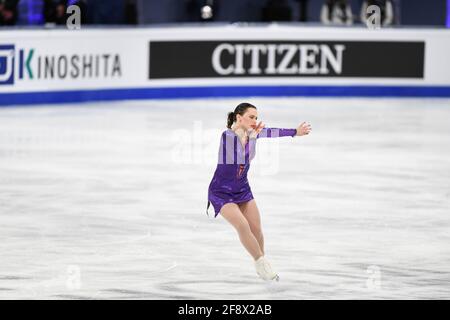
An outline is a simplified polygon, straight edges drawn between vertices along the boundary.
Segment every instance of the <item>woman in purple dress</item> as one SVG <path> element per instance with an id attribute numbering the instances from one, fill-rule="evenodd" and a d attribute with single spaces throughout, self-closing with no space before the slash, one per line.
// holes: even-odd
<path id="1" fill-rule="evenodd" d="M 241 103 L 228 116 L 227 130 L 222 133 L 219 151 L 218 164 L 208 190 L 207 214 L 211 203 L 215 212 L 215 218 L 220 213 L 237 231 L 241 242 L 254 259 L 257 274 L 265 280 L 279 279 L 278 275 L 274 272 L 264 255 L 264 240 L 260 220 L 260 215 L 247 179 L 247 174 L 250 167 L 250 161 L 254 158 L 257 138 L 272 138 L 289 136 L 293 137 L 307 135 L 311 130 L 311 126 L 304 122 L 295 129 L 264 128 L 263 122 L 257 123 L 258 117 L 256 107 L 248 103 Z"/>

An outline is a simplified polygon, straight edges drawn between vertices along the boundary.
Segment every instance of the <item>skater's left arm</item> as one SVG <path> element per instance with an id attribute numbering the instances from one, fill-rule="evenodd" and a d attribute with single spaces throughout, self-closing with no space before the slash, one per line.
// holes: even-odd
<path id="1" fill-rule="evenodd" d="M 264 124 L 260 123 L 256 128 L 250 132 L 250 138 L 272 138 L 288 136 L 294 137 L 295 136 L 301 136 L 309 134 L 311 130 L 311 126 L 305 122 L 301 123 L 296 129 L 274 128 L 264 128 Z"/>
<path id="2" fill-rule="evenodd" d="M 306 122 L 302 122 L 298 127 L 296 130 L 296 135 L 299 136 L 308 135 L 310 133 L 311 129 L 311 125 Z"/>

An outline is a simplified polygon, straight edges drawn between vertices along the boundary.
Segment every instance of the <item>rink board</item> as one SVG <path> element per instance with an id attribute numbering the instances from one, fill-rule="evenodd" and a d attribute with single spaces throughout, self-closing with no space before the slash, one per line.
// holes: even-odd
<path id="1" fill-rule="evenodd" d="M 119 29 L 45 30 L 8 30 L 0 32 L 0 105 L 35 104 L 66 102 L 101 101 L 132 99 L 163 99 L 201 97 L 283 96 L 450 97 L 450 62 L 447 57 L 450 47 L 450 31 L 443 29 L 393 29 L 371 30 L 363 28 L 337 28 L 271 25 L 254 26 L 222 25 L 210 27 L 183 27 Z"/>

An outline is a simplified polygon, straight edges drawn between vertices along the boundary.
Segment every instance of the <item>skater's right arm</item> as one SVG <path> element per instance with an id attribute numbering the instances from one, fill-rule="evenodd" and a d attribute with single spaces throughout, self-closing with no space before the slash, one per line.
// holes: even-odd
<path id="1" fill-rule="evenodd" d="M 232 164 L 234 163 L 235 153 L 235 147 L 234 142 L 235 138 L 234 135 L 229 135 L 226 130 L 222 133 L 221 137 L 219 151 L 218 163 L 221 164 Z"/>

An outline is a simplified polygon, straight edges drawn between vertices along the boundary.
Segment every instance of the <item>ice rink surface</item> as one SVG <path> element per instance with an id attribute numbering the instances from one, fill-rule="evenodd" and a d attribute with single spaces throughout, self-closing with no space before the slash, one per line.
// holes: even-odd
<path id="1" fill-rule="evenodd" d="M 125 102 L 29 107 L 0 108 L 0 299 L 429 299 L 450 299 L 450 100 L 430 99 L 347 99 L 255 98 Z M 253 102 L 267 127 L 294 128 L 305 120 L 313 126 L 309 136 L 259 140 L 256 157 L 249 172 L 249 181 L 262 217 L 267 257 L 280 276 L 280 283 L 267 283 L 257 277 L 252 259 L 240 243 L 236 233 L 220 215 L 215 219 L 205 214 L 207 189 L 216 165 L 220 134 L 225 128 L 227 112 L 243 101 Z"/>

